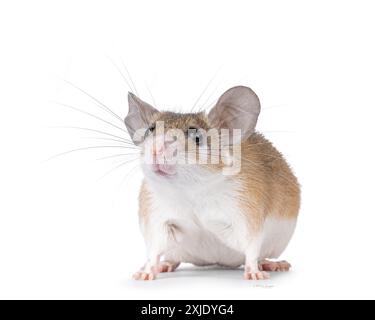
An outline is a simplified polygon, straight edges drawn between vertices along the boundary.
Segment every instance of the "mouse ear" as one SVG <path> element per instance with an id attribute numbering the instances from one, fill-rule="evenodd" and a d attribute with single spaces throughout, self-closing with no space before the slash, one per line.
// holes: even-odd
<path id="1" fill-rule="evenodd" d="M 155 114 L 159 112 L 158 110 L 153 107 L 149 104 L 143 101 L 135 95 L 129 91 L 128 96 L 129 111 L 124 121 L 127 129 L 132 139 L 135 144 L 138 144 L 142 141 L 139 141 L 139 137 L 135 137 L 136 130 L 146 130 L 151 124 L 152 119 Z"/>
<path id="2" fill-rule="evenodd" d="M 219 99 L 215 106 L 211 110 L 208 115 L 208 118 L 212 126 L 218 129 L 228 129 L 231 137 L 233 134 L 233 129 L 241 129 L 241 141 L 246 140 L 255 130 L 255 128 L 260 111 L 260 103 L 259 99 L 252 89 L 244 86 L 237 86 L 226 91 Z"/>

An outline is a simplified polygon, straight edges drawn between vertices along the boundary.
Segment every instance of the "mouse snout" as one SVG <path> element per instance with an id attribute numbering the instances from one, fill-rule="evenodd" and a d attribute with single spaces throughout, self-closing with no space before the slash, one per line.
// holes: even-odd
<path id="1" fill-rule="evenodd" d="M 176 173 L 175 150 L 172 150 L 170 142 L 166 141 L 163 136 L 153 138 L 153 142 L 148 145 L 149 150 L 150 154 L 150 164 L 153 172 L 159 175 L 172 175 Z"/>
<path id="2" fill-rule="evenodd" d="M 170 160 L 171 153 L 169 149 L 170 143 L 164 140 L 163 137 L 159 137 L 154 140 L 154 144 L 153 142 L 150 147 L 151 149 L 151 154 L 154 161 L 152 162 L 157 163 L 163 163 L 167 161 L 168 159 Z"/>
<path id="3" fill-rule="evenodd" d="M 161 157 L 164 153 L 165 148 L 163 144 L 156 145 L 154 144 L 151 148 L 151 153 L 152 155 L 154 160 L 155 160 L 159 157 Z"/>

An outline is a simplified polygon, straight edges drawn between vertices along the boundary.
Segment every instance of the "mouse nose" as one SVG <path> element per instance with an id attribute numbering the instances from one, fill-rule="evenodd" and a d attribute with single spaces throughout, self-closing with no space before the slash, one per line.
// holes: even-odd
<path id="1" fill-rule="evenodd" d="M 166 146 L 162 137 L 159 137 L 155 139 L 151 146 L 151 153 L 152 161 L 154 164 L 157 163 L 163 163 L 164 161 L 164 157 L 166 153 Z"/>
<path id="2" fill-rule="evenodd" d="M 164 153 L 165 149 L 165 148 L 164 144 L 158 143 L 160 144 L 156 143 L 155 143 L 152 148 L 152 155 L 157 156 L 162 155 Z"/>
<path id="3" fill-rule="evenodd" d="M 165 138 L 161 136 L 162 137 L 157 137 L 154 141 L 152 145 L 152 155 L 156 155 L 154 156 L 166 154 L 168 150 L 168 147 L 174 142 L 165 140 Z"/>
<path id="4" fill-rule="evenodd" d="M 167 160 L 168 161 L 170 161 L 172 157 L 172 153 L 170 148 L 169 147 L 171 144 L 171 142 L 167 141 L 164 140 L 164 137 L 157 137 L 154 141 L 151 147 L 151 156 L 154 164 L 155 163 L 163 163 Z"/>

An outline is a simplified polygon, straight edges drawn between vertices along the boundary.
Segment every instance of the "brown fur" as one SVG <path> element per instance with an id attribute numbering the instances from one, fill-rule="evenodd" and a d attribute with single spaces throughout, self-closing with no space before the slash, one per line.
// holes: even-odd
<path id="1" fill-rule="evenodd" d="M 298 182 L 291 169 L 279 151 L 262 135 L 258 133 L 254 133 L 245 141 L 241 144 L 241 171 L 238 175 L 232 176 L 228 176 L 228 179 L 233 179 L 241 182 L 238 194 L 238 199 L 248 222 L 250 227 L 255 231 L 259 230 L 266 216 L 271 215 L 283 218 L 296 218 L 298 214 L 300 203 L 300 188 Z M 181 114 L 169 112 L 160 112 L 154 116 L 153 121 L 164 121 L 165 126 L 165 130 L 178 128 L 186 131 L 189 127 L 195 127 L 207 130 L 211 128 L 206 116 L 204 113 L 192 114 Z M 145 223 L 151 206 L 150 192 L 147 189 L 147 185 L 143 183 L 139 200 L 140 208 L 139 212 L 140 218 Z M 214 165 L 210 164 L 205 165 L 206 168 L 216 171 L 222 169 L 223 163 Z"/>
<path id="2" fill-rule="evenodd" d="M 256 132 L 242 144 L 242 154 L 241 171 L 239 175 L 232 178 L 241 180 L 242 189 L 239 193 L 239 200 L 245 212 L 251 213 L 249 224 L 255 229 L 259 228 L 267 215 L 277 216 L 283 218 L 296 218 L 298 214 L 300 203 L 300 188 L 297 180 L 281 153 L 262 135 Z"/>

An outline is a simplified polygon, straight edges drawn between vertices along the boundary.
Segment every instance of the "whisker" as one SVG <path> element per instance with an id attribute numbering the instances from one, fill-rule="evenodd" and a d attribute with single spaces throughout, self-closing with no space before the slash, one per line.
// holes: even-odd
<path id="1" fill-rule="evenodd" d="M 123 185 L 126 180 L 126 179 L 130 177 L 131 173 L 133 173 L 136 168 L 140 169 L 138 168 L 140 168 L 139 163 L 137 164 L 133 167 L 128 172 L 124 177 L 118 187 L 119 188 Z"/>
<path id="2" fill-rule="evenodd" d="M 206 92 L 208 88 L 215 79 L 221 68 L 221 66 L 216 72 L 214 75 L 209 81 L 201 93 L 198 97 L 193 106 L 191 109 L 191 111 L 192 113 L 195 107 L 198 103 L 199 101 Z"/>
<path id="3" fill-rule="evenodd" d="M 203 103 L 201 107 L 201 111 L 207 111 L 206 109 L 206 105 L 213 95 L 217 90 L 219 86 L 220 85 L 217 85 L 210 95 L 207 98 Z M 208 108 L 210 105 L 207 106 L 207 107 Z"/>
<path id="4" fill-rule="evenodd" d="M 199 149 L 201 150 L 193 151 L 183 151 L 182 155 L 183 154 L 198 154 L 199 156 L 199 151 L 209 151 L 209 153 L 207 153 L 207 156 L 218 156 L 222 155 L 222 149 Z M 284 158 L 279 156 L 276 156 L 271 154 L 255 152 L 250 153 L 253 155 L 262 155 L 270 157 L 277 159 L 284 160 Z M 216 153 L 212 152 L 215 151 L 216 151 Z M 228 151 L 232 151 L 234 150 L 230 150 Z"/>
<path id="5" fill-rule="evenodd" d="M 101 180 L 116 170 L 133 161 L 139 160 L 137 159 L 139 158 L 134 158 L 136 159 L 133 159 L 126 161 L 123 162 L 113 168 L 105 173 L 105 174 L 98 178 L 97 181 L 100 181 Z"/>
<path id="6" fill-rule="evenodd" d="M 85 114 L 103 122 L 112 126 L 113 127 L 118 129 L 128 134 L 128 133 L 125 129 L 118 126 L 106 120 L 91 113 L 85 111 L 76 107 L 62 103 L 55 101 L 51 101 L 54 103 L 71 109 L 81 113 Z"/>
<path id="7" fill-rule="evenodd" d="M 89 139 L 102 140 L 118 142 L 124 144 L 125 144 L 124 148 L 131 149 L 139 150 L 139 147 L 137 147 L 131 143 L 129 142 L 117 139 L 108 138 L 100 137 L 85 137 L 83 138 Z"/>
<path id="8" fill-rule="evenodd" d="M 87 92 L 69 81 L 65 79 L 63 79 L 65 82 L 86 95 L 96 102 L 99 107 L 115 117 L 121 122 L 123 122 L 123 119 L 118 115 L 110 109 L 110 108 Z"/>
<path id="9" fill-rule="evenodd" d="M 56 158 L 62 156 L 79 151 L 94 149 L 109 148 L 120 148 L 124 149 L 124 146 L 89 146 L 91 147 L 87 147 L 79 148 L 71 150 L 57 154 L 47 159 L 46 162 L 47 162 Z"/>
<path id="10" fill-rule="evenodd" d="M 241 156 L 240 157 L 236 157 L 237 160 L 240 160 L 252 164 L 250 165 L 254 165 L 262 169 L 263 167 L 263 165 L 261 163 L 254 161 L 251 160 Z M 284 179 L 290 183 L 295 187 L 298 189 L 300 189 L 299 188 L 298 184 L 279 173 L 273 173 L 276 175 Z M 275 158 L 279 159 L 283 159 L 284 158 L 274 156 L 269 154 L 256 153 L 254 154 L 266 155 Z M 185 158 L 183 154 L 182 156 L 177 159 L 180 160 L 186 160 L 183 158 Z M 210 154 L 207 156 L 218 156 L 219 154 Z M 197 153 L 193 152 L 190 152 L 190 153 L 195 155 Z M 185 155 L 188 154 L 189 154 L 189 152 L 186 152 L 185 150 Z"/>
<path id="11" fill-rule="evenodd" d="M 151 97 L 153 104 L 155 107 L 156 109 L 157 107 L 157 105 L 153 95 L 148 85 L 147 84 L 146 82 L 145 85 Z"/>
<path id="12" fill-rule="evenodd" d="M 122 156 L 133 155 L 138 155 L 139 157 L 139 153 L 124 153 L 120 154 L 117 154 L 103 157 L 95 159 L 97 160 L 101 160 L 113 158 Z"/>
<path id="13" fill-rule="evenodd" d="M 137 95 L 138 97 L 139 95 L 133 80 L 124 62 L 122 58 L 120 56 L 120 60 L 130 80 L 133 86 L 134 90 L 134 91 Z"/>
<path id="14" fill-rule="evenodd" d="M 123 140 L 124 142 L 128 142 L 130 144 L 134 145 L 134 147 L 138 147 L 129 139 L 128 139 L 115 135 L 102 131 L 94 129 L 82 127 L 70 126 L 55 126 L 53 127 L 49 127 L 47 128 L 62 129 L 73 129 L 82 130 L 99 133 L 102 134 L 116 138 Z"/>
<path id="15" fill-rule="evenodd" d="M 212 100 L 206 105 L 205 110 L 206 111 L 212 107 L 216 104 L 218 99 L 214 99 L 216 100 Z"/>
<path id="16" fill-rule="evenodd" d="M 117 71 L 118 71 L 122 78 L 125 82 L 128 88 L 128 90 L 133 91 L 133 89 L 128 80 L 123 73 L 116 63 L 115 63 L 113 59 L 108 56 L 107 57 L 113 65 Z"/>

